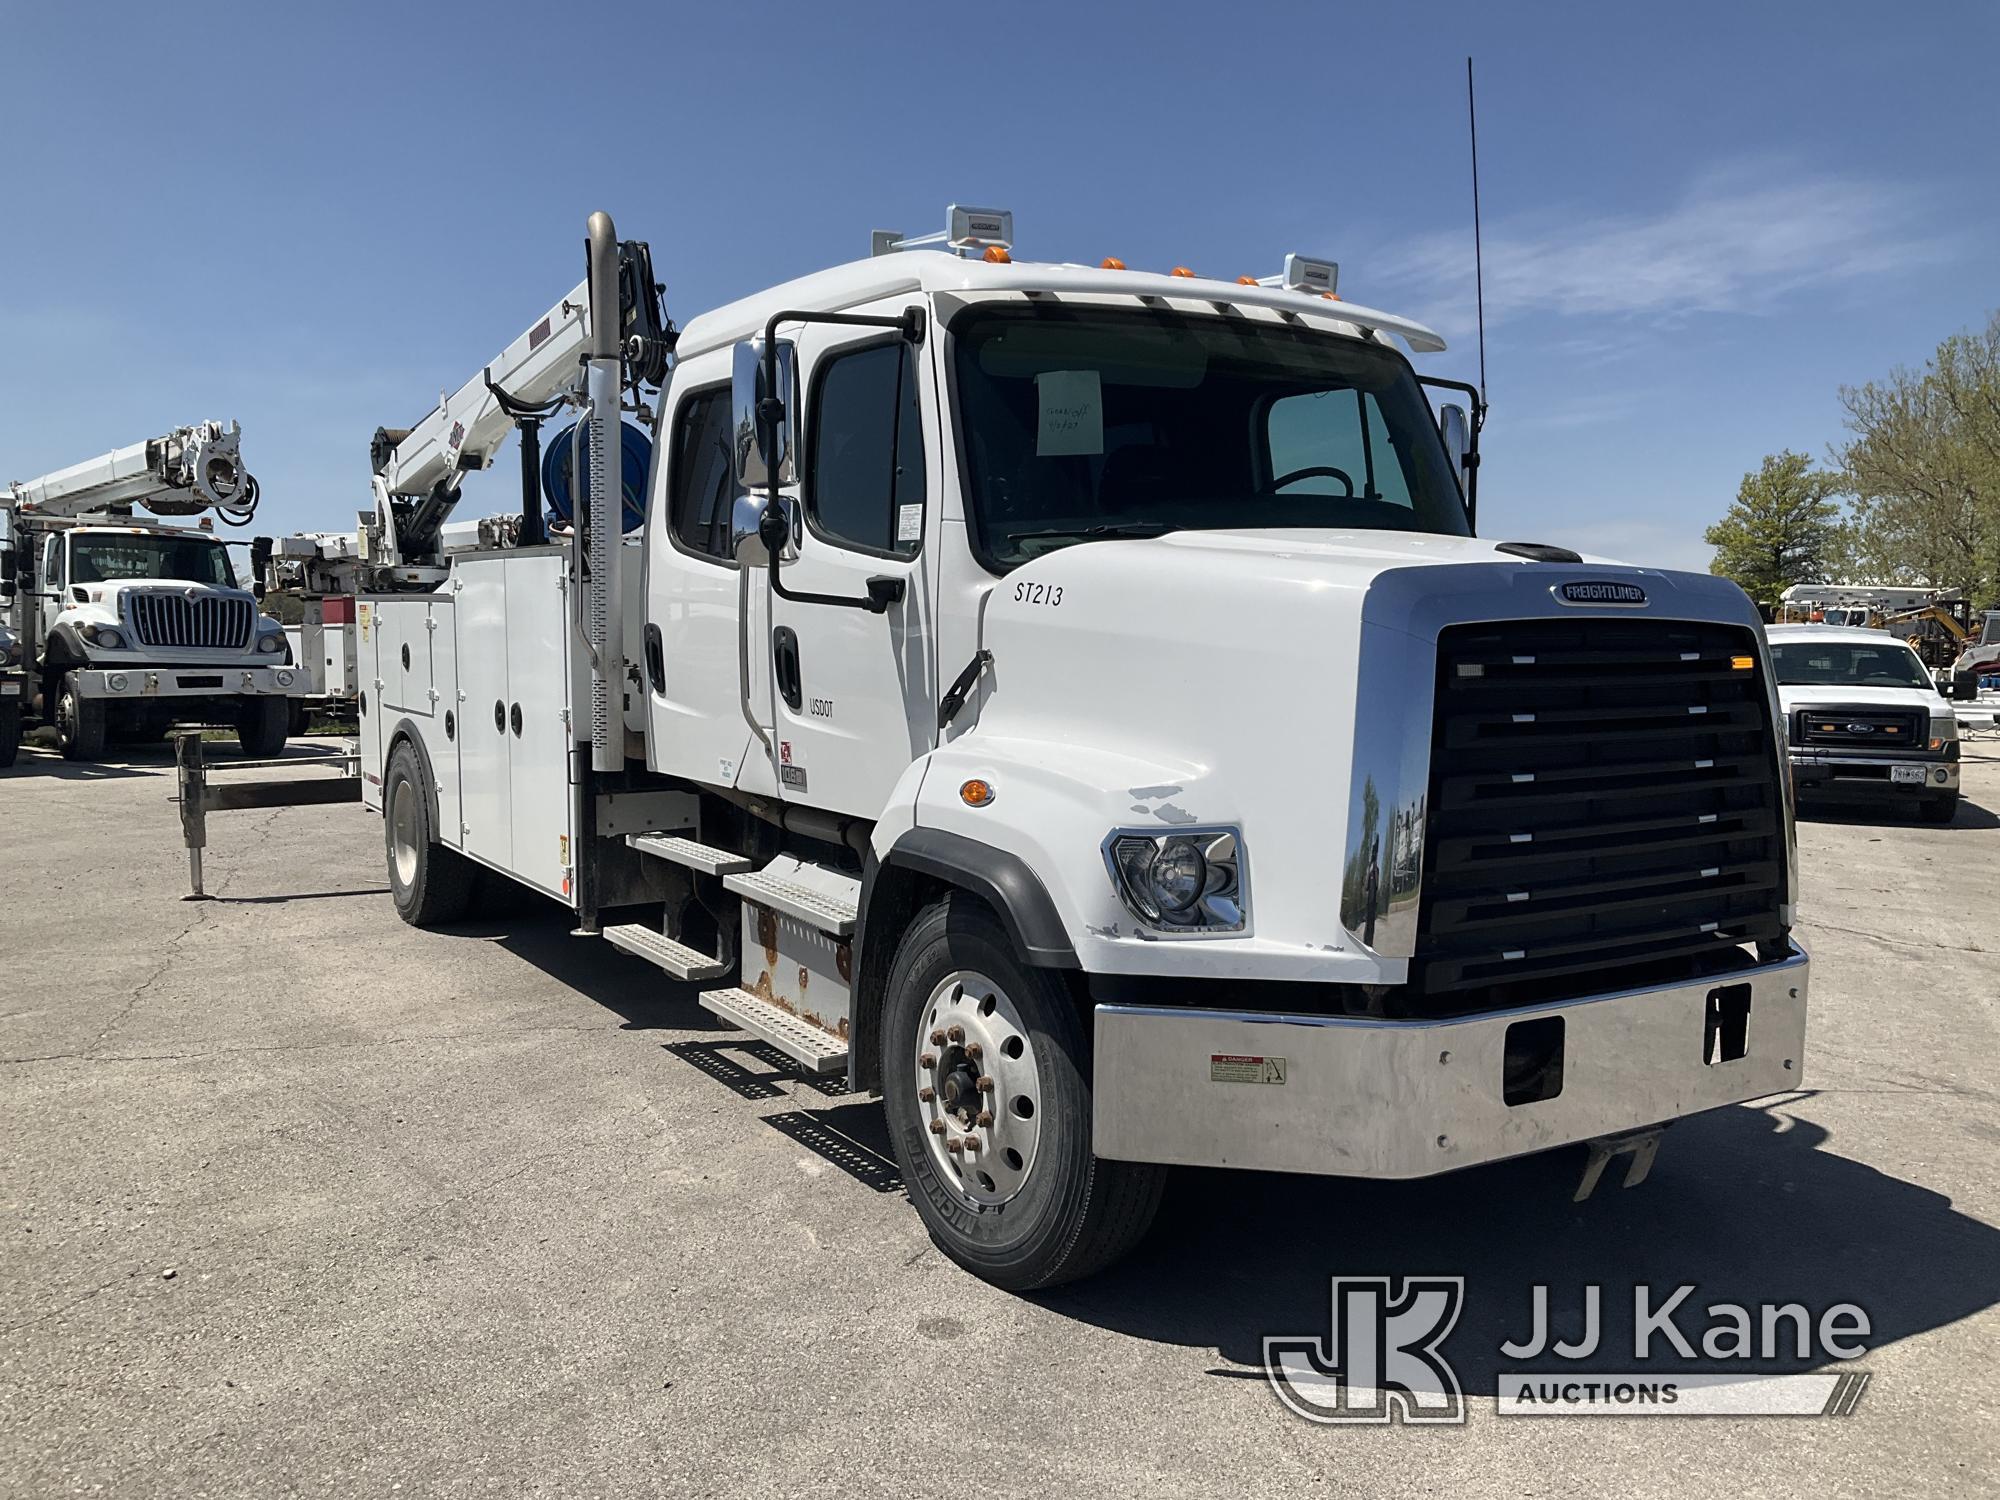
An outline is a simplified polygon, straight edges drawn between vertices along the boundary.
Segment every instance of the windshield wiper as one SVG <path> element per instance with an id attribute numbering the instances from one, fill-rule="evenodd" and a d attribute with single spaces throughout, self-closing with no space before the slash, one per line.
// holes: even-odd
<path id="1" fill-rule="evenodd" d="M 1077 527 L 1063 527 L 1023 532 L 1008 532 L 1008 540 L 1015 543 L 1039 539 L 1066 538 L 1085 540 L 1108 538 L 1147 538 L 1160 536 L 1182 528 L 1169 524 L 1157 522 L 1127 522 L 1114 524 L 1106 523 Z"/>

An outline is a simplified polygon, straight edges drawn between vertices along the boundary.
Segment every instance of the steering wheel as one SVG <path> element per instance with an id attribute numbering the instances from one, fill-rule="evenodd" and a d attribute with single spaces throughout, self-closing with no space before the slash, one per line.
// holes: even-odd
<path id="1" fill-rule="evenodd" d="M 1309 466 L 1294 470 L 1273 480 L 1271 488 L 1275 491 L 1295 482 L 1310 478 L 1326 477 L 1338 479 L 1346 488 L 1345 498 L 1354 498 L 1356 493 L 1351 477 L 1344 471 L 1334 466 Z"/>

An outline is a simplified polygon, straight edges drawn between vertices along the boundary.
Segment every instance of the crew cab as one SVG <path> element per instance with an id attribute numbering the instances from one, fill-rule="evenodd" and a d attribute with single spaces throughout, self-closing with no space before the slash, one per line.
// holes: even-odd
<path id="1" fill-rule="evenodd" d="M 1913 648 L 1889 632 L 1823 624 L 1770 627 L 1767 631 L 1787 733 L 1790 760 L 1797 796 L 1885 806 L 1913 806 L 1926 821 L 1949 824 L 1955 815 L 1960 795 L 1960 747 L 1956 715 Z"/>

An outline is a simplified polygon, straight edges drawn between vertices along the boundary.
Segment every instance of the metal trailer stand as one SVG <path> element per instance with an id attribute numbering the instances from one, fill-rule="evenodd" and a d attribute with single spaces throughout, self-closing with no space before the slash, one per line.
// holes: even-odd
<path id="1" fill-rule="evenodd" d="M 361 801 L 361 786 L 358 751 L 311 759 L 235 760 L 212 766 L 206 760 L 201 732 L 184 731 L 175 736 L 179 802 L 184 844 L 189 852 L 190 893 L 184 900 L 212 900 L 203 888 L 203 852 L 207 844 L 207 814 L 212 811 L 332 804 Z M 214 773 L 322 764 L 341 772 L 332 778 L 270 780 L 216 785 L 209 780 Z"/>

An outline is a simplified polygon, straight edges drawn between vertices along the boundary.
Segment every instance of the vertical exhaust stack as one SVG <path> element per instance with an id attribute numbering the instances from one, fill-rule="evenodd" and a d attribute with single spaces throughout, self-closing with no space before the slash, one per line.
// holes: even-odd
<path id="1" fill-rule="evenodd" d="M 619 248 L 611 216 L 600 211 L 589 216 L 587 233 L 590 310 L 586 387 L 589 409 L 587 548 L 588 581 L 586 630 L 594 653 L 590 701 L 592 765 L 596 771 L 622 771 L 625 765 L 623 696 L 624 678 L 621 595 L 622 486 Z"/>

